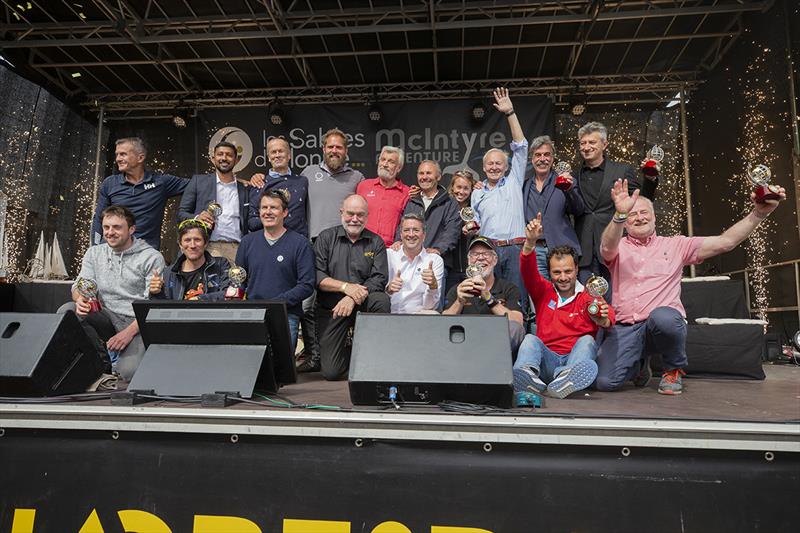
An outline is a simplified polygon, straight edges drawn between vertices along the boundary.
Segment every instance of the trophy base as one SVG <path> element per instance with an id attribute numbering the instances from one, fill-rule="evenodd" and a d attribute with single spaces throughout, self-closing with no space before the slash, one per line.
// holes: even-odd
<path id="1" fill-rule="evenodd" d="M 649 160 L 639 169 L 643 174 L 649 177 L 654 177 L 660 174 L 660 166 L 658 162 L 653 160 Z"/>
<path id="2" fill-rule="evenodd" d="M 760 185 L 754 189 L 755 195 L 755 201 L 758 203 L 764 203 L 768 200 L 780 200 L 779 190 L 778 186 L 774 185 Z"/>
<path id="3" fill-rule="evenodd" d="M 89 303 L 90 310 L 89 308 L 89 313 L 92 313 L 101 311 L 102 307 L 101 303 L 97 300 L 93 300 L 87 303 Z"/>
<path id="4" fill-rule="evenodd" d="M 245 299 L 245 291 L 240 287 L 227 287 L 224 297 L 225 300 L 241 300 Z"/>
<path id="5" fill-rule="evenodd" d="M 554 186 L 558 189 L 565 192 L 569 190 L 573 185 L 563 176 L 558 176 L 555 181 Z"/>
<path id="6" fill-rule="evenodd" d="M 474 221 L 472 221 L 466 224 L 467 230 L 468 231 L 477 231 L 481 228 L 480 227 L 478 223 Z"/>

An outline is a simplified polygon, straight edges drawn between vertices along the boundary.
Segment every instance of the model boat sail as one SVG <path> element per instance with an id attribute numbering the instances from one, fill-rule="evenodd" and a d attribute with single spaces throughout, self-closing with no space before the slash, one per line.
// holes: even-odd
<path id="1" fill-rule="evenodd" d="M 29 261 L 27 271 L 26 273 L 28 278 L 33 279 L 44 279 L 46 273 L 47 247 L 44 238 L 44 234 L 42 230 L 37 246 L 36 252 L 32 260 Z"/>
<path id="2" fill-rule="evenodd" d="M 53 244 L 50 250 L 49 277 L 51 279 L 66 279 L 68 276 L 65 266 L 63 257 L 56 234 L 54 234 Z"/>

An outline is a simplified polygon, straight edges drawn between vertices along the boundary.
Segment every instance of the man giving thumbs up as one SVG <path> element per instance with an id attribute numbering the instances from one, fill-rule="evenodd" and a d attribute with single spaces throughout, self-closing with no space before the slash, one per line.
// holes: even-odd
<path id="1" fill-rule="evenodd" d="M 386 293 L 390 295 L 392 313 L 414 313 L 439 310 L 440 292 L 444 270 L 442 258 L 437 254 L 426 252 L 423 246 L 425 239 L 424 221 L 420 214 L 408 213 L 402 217 L 400 224 L 400 236 L 402 245 L 399 250 L 387 249 L 389 276 L 390 280 L 386 288 Z"/>

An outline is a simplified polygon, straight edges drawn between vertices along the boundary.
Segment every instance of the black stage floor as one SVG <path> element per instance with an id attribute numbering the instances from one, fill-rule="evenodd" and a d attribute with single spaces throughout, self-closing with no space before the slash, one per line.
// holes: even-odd
<path id="1" fill-rule="evenodd" d="M 764 365 L 767 378 L 762 381 L 684 377 L 684 394 L 677 396 L 665 396 L 657 393 L 658 377 L 654 377 L 648 387 L 639 389 L 629 385 L 617 392 L 582 391 L 562 400 L 545 397 L 545 407 L 535 410 L 534 414 L 544 415 L 585 417 L 618 417 L 648 419 L 693 419 L 756 422 L 800 422 L 800 367 L 792 365 Z M 323 380 L 319 373 L 300 374 L 298 383 L 280 388 L 279 395 L 295 404 L 339 408 L 343 410 L 394 411 L 385 407 L 352 406 L 346 381 L 330 382 Z M 402 406 L 401 412 L 422 412 L 431 414 L 442 411 L 436 406 Z M 229 409 L 251 409 L 259 407 L 249 402 L 232 405 Z M 148 406 L 176 406 L 176 402 L 157 401 L 144 404 Z M 282 409 L 263 398 L 255 397 L 266 408 Z M 517 414 L 531 413 L 531 408 L 510 410 Z M 95 405 L 109 405 L 108 399 L 90 402 Z M 183 407 L 202 408 L 197 404 L 179 404 Z"/>

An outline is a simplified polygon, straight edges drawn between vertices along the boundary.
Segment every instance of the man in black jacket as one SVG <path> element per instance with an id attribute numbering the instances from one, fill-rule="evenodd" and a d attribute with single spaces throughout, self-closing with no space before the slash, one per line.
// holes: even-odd
<path id="1" fill-rule="evenodd" d="M 628 164 L 615 162 L 605 158 L 604 153 L 608 145 L 608 135 L 607 128 L 599 122 L 589 122 L 578 130 L 579 148 L 583 161 L 577 172 L 576 178 L 585 203 L 584 213 L 576 218 L 576 232 L 580 241 L 582 255 L 579 264 L 579 280 L 584 284 L 593 273 L 603 276 L 611 284 L 611 275 L 601 259 L 599 248 L 603 231 L 613 217 L 615 210 L 610 191 L 618 179 L 627 180 L 630 195 L 639 188 L 641 196 L 654 200 L 658 177 L 641 179 L 638 171 Z M 610 301 L 610 286 L 606 298 Z"/>
<path id="2" fill-rule="evenodd" d="M 155 273 L 151 278 L 149 289 L 152 298 L 175 300 L 222 300 L 229 283 L 228 271 L 231 266 L 225 257 L 214 257 L 206 250 L 209 238 L 207 227 L 199 220 L 189 219 L 179 225 L 179 243 L 181 252 L 175 261 L 162 276 L 161 273 Z"/>
<path id="3" fill-rule="evenodd" d="M 443 256 L 455 248 L 461 233 L 462 222 L 459 214 L 460 210 L 458 204 L 439 183 L 441 179 L 441 168 L 437 162 L 430 160 L 425 160 L 418 165 L 417 176 L 420 193 L 410 198 L 402 214 L 415 213 L 423 217 L 425 221 L 425 239 L 424 246 L 427 253 L 434 253 Z M 399 226 L 392 249 L 399 250 L 401 245 L 400 238 L 400 231 Z M 444 291 L 439 304 L 444 304 Z M 446 279 L 446 270 L 443 275 Z"/>

